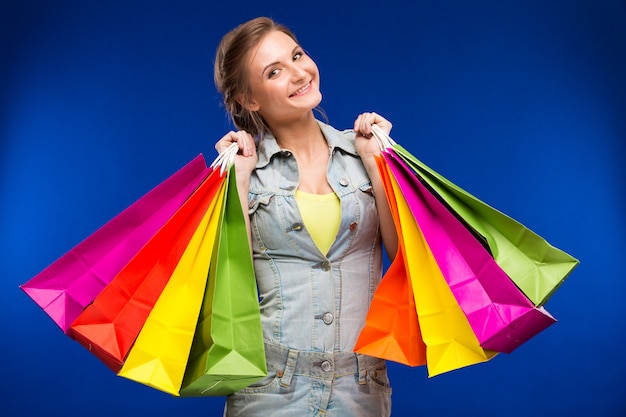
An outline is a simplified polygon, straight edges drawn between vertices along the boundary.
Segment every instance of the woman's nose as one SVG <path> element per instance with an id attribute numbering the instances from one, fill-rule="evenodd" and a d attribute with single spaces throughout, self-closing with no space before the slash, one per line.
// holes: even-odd
<path id="1" fill-rule="evenodd" d="M 293 80 L 296 81 L 303 79 L 306 75 L 306 71 L 301 67 L 298 65 L 294 64 L 291 71 Z"/>

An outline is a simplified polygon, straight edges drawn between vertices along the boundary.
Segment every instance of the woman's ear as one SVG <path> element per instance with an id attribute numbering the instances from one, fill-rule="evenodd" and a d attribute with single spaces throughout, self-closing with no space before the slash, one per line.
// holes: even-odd
<path id="1" fill-rule="evenodd" d="M 257 111 L 260 107 L 253 99 L 247 100 L 243 93 L 241 93 L 237 95 L 236 101 L 242 106 L 249 111 Z"/>

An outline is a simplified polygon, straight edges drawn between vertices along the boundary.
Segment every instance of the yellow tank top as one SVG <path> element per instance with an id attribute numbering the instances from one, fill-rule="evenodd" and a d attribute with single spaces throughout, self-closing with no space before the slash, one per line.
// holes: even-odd
<path id="1" fill-rule="evenodd" d="M 305 226 L 312 237 L 314 242 L 323 254 L 327 254 L 330 247 L 334 241 L 339 228 L 341 217 L 341 206 L 340 201 L 335 193 L 323 194 L 312 194 L 296 190 L 295 197 Z"/>

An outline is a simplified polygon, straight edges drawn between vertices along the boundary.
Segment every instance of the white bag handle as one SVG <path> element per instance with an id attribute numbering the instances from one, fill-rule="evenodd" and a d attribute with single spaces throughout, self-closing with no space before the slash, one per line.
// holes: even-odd
<path id="1" fill-rule="evenodd" d="M 388 134 L 384 132 L 382 128 L 375 124 L 373 124 L 371 128 L 372 133 L 374 137 L 378 140 L 380 147 L 381 145 L 381 150 L 386 150 L 384 149 L 392 148 L 396 143 Z"/>
<path id="2" fill-rule="evenodd" d="M 214 168 L 218 166 L 220 167 L 220 175 L 223 175 L 234 162 L 234 159 L 238 151 L 238 145 L 235 141 L 227 148 L 218 155 L 215 160 L 211 163 L 210 167 Z"/>
<path id="3" fill-rule="evenodd" d="M 219 166 L 221 175 L 234 163 L 234 159 L 238 151 L 238 143 L 233 143 L 217 156 L 210 166 L 212 168 Z M 382 150 L 391 148 L 397 143 L 377 125 L 373 123 L 371 130 L 373 135 L 377 140 Z"/>

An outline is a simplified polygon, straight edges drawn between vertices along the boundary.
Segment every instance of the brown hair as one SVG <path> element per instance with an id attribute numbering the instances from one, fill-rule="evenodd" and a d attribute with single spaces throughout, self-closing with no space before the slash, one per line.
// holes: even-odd
<path id="1" fill-rule="evenodd" d="M 258 17 L 240 25 L 226 34 L 222 39 L 217 49 L 214 67 L 214 79 L 216 87 L 221 94 L 226 108 L 237 128 L 247 131 L 254 137 L 259 138 L 266 132 L 270 130 L 262 116 L 257 112 L 251 111 L 242 105 L 250 100 L 251 90 L 247 65 L 250 51 L 261 41 L 264 36 L 273 31 L 280 31 L 288 35 L 297 42 L 295 35 L 285 26 L 275 22 L 271 19 L 266 17 Z"/>

